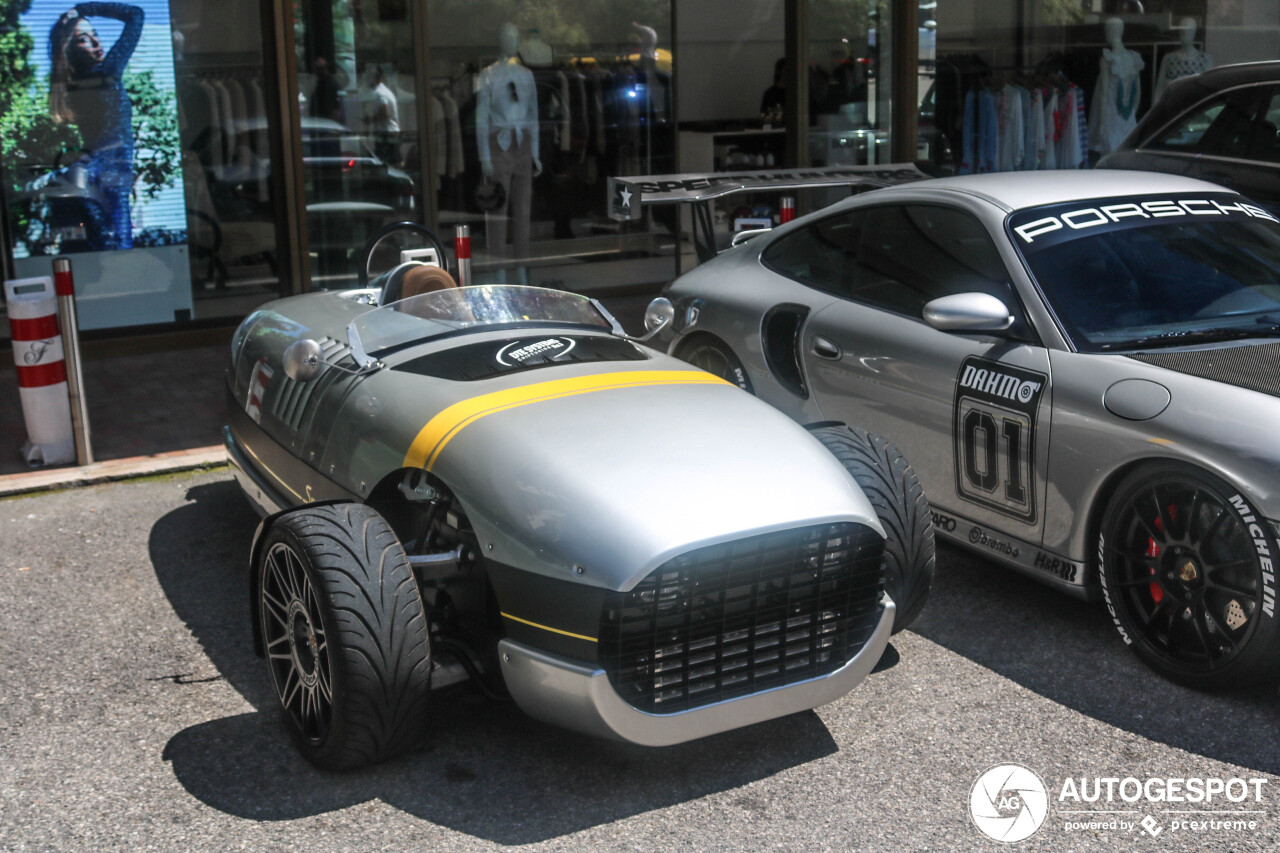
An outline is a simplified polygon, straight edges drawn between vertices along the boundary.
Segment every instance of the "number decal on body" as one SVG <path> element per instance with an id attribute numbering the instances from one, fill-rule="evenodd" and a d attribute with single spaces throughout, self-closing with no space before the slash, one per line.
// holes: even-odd
<path id="1" fill-rule="evenodd" d="M 1040 400 L 1048 381 L 1044 374 L 971 356 L 963 361 L 957 381 L 954 428 L 956 481 L 959 495 L 964 499 L 1032 524 L 1037 520 L 1034 473 L 1036 421 Z"/>

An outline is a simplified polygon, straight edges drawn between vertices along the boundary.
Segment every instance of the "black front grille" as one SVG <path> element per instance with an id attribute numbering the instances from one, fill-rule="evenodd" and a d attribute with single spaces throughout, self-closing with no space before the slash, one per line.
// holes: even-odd
<path id="1" fill-rule="evenodd" d="M 883 540 L 867 526 L 841 522 L 772 533 L 696 550 L 667 562 L 629 591 L 611 593 L 606 599 L 599 636 L 600 658 L 616 691 L 632 706 L 651 713 L 677 712 L 829 674 L 851 659 L 869 639 L 879 621 Z"/>

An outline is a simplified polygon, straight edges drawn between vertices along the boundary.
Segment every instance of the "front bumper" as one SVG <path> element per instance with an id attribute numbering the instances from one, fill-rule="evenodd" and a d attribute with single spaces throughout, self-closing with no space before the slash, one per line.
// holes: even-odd
<path id="1" fill-rule="evenodd" d="M 557 657 L 506 638 L 498 644 L 505 683 L 519 706 L 533 718 L 593 735 L 622 740 L 646 746 L 668 746 L 818 707 L 844 696 L 862 682 L 880 659 L 891 633 L 896 607 L 887 594 L 882 597 L 884 608 L 876 628 L 861 650 L 840 669 L 821 677 L 672 714 L 650 714 L 630 706 L 616 693 L 604 669 Z"/>

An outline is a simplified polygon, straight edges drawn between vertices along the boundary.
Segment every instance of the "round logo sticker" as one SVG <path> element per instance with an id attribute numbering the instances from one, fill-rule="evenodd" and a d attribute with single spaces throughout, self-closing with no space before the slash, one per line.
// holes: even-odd
<path id="1" fill-rule="evenodd" d="M 1021 841 L 1033 835 L 1043 824 L 1048 812 L 1048 797 L 1045 785 L 1037 774 L 1024 766 L 1013 764 L 995 765 L 983 773 L 974 784 L 969 797 L 970 814 L 976 827 L 987 836 L 997 841 L 1009 843 Z"/>

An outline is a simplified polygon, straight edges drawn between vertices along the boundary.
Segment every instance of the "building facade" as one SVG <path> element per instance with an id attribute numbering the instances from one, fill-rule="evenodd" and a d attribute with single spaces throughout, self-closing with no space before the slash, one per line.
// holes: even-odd
<path id="1" fill-rule="evenodd" d="M 614 223 L 605 213 L 608 177 L 921 159 L 943 172 L 1087 167 L 1118 142 L 1169 80 L 1214 65 L 1280 58 L 1280 5 L 1273 0 L 662 0 L 601 3 L 582 0 L 139 0 L 129 3 L 16 0 L 0 15 L 5 277 L 47 275 L 54 256 L 73 259 L 83 328 L 102 336 L 226 325 L 278 294 L 354 285 L 367 240 L 387 223 L 409 220 L 427 224 L 447 239 L 460 224 L 470 227 L 476 280 L 519 282 L 604 295 L 655 289 L 675 275 L 686 240 L 675 214 L 652 214 L 640 223 Z M 775 214 L 776 197 L 737 201 L 716 213 L 720 227 Z"/>

